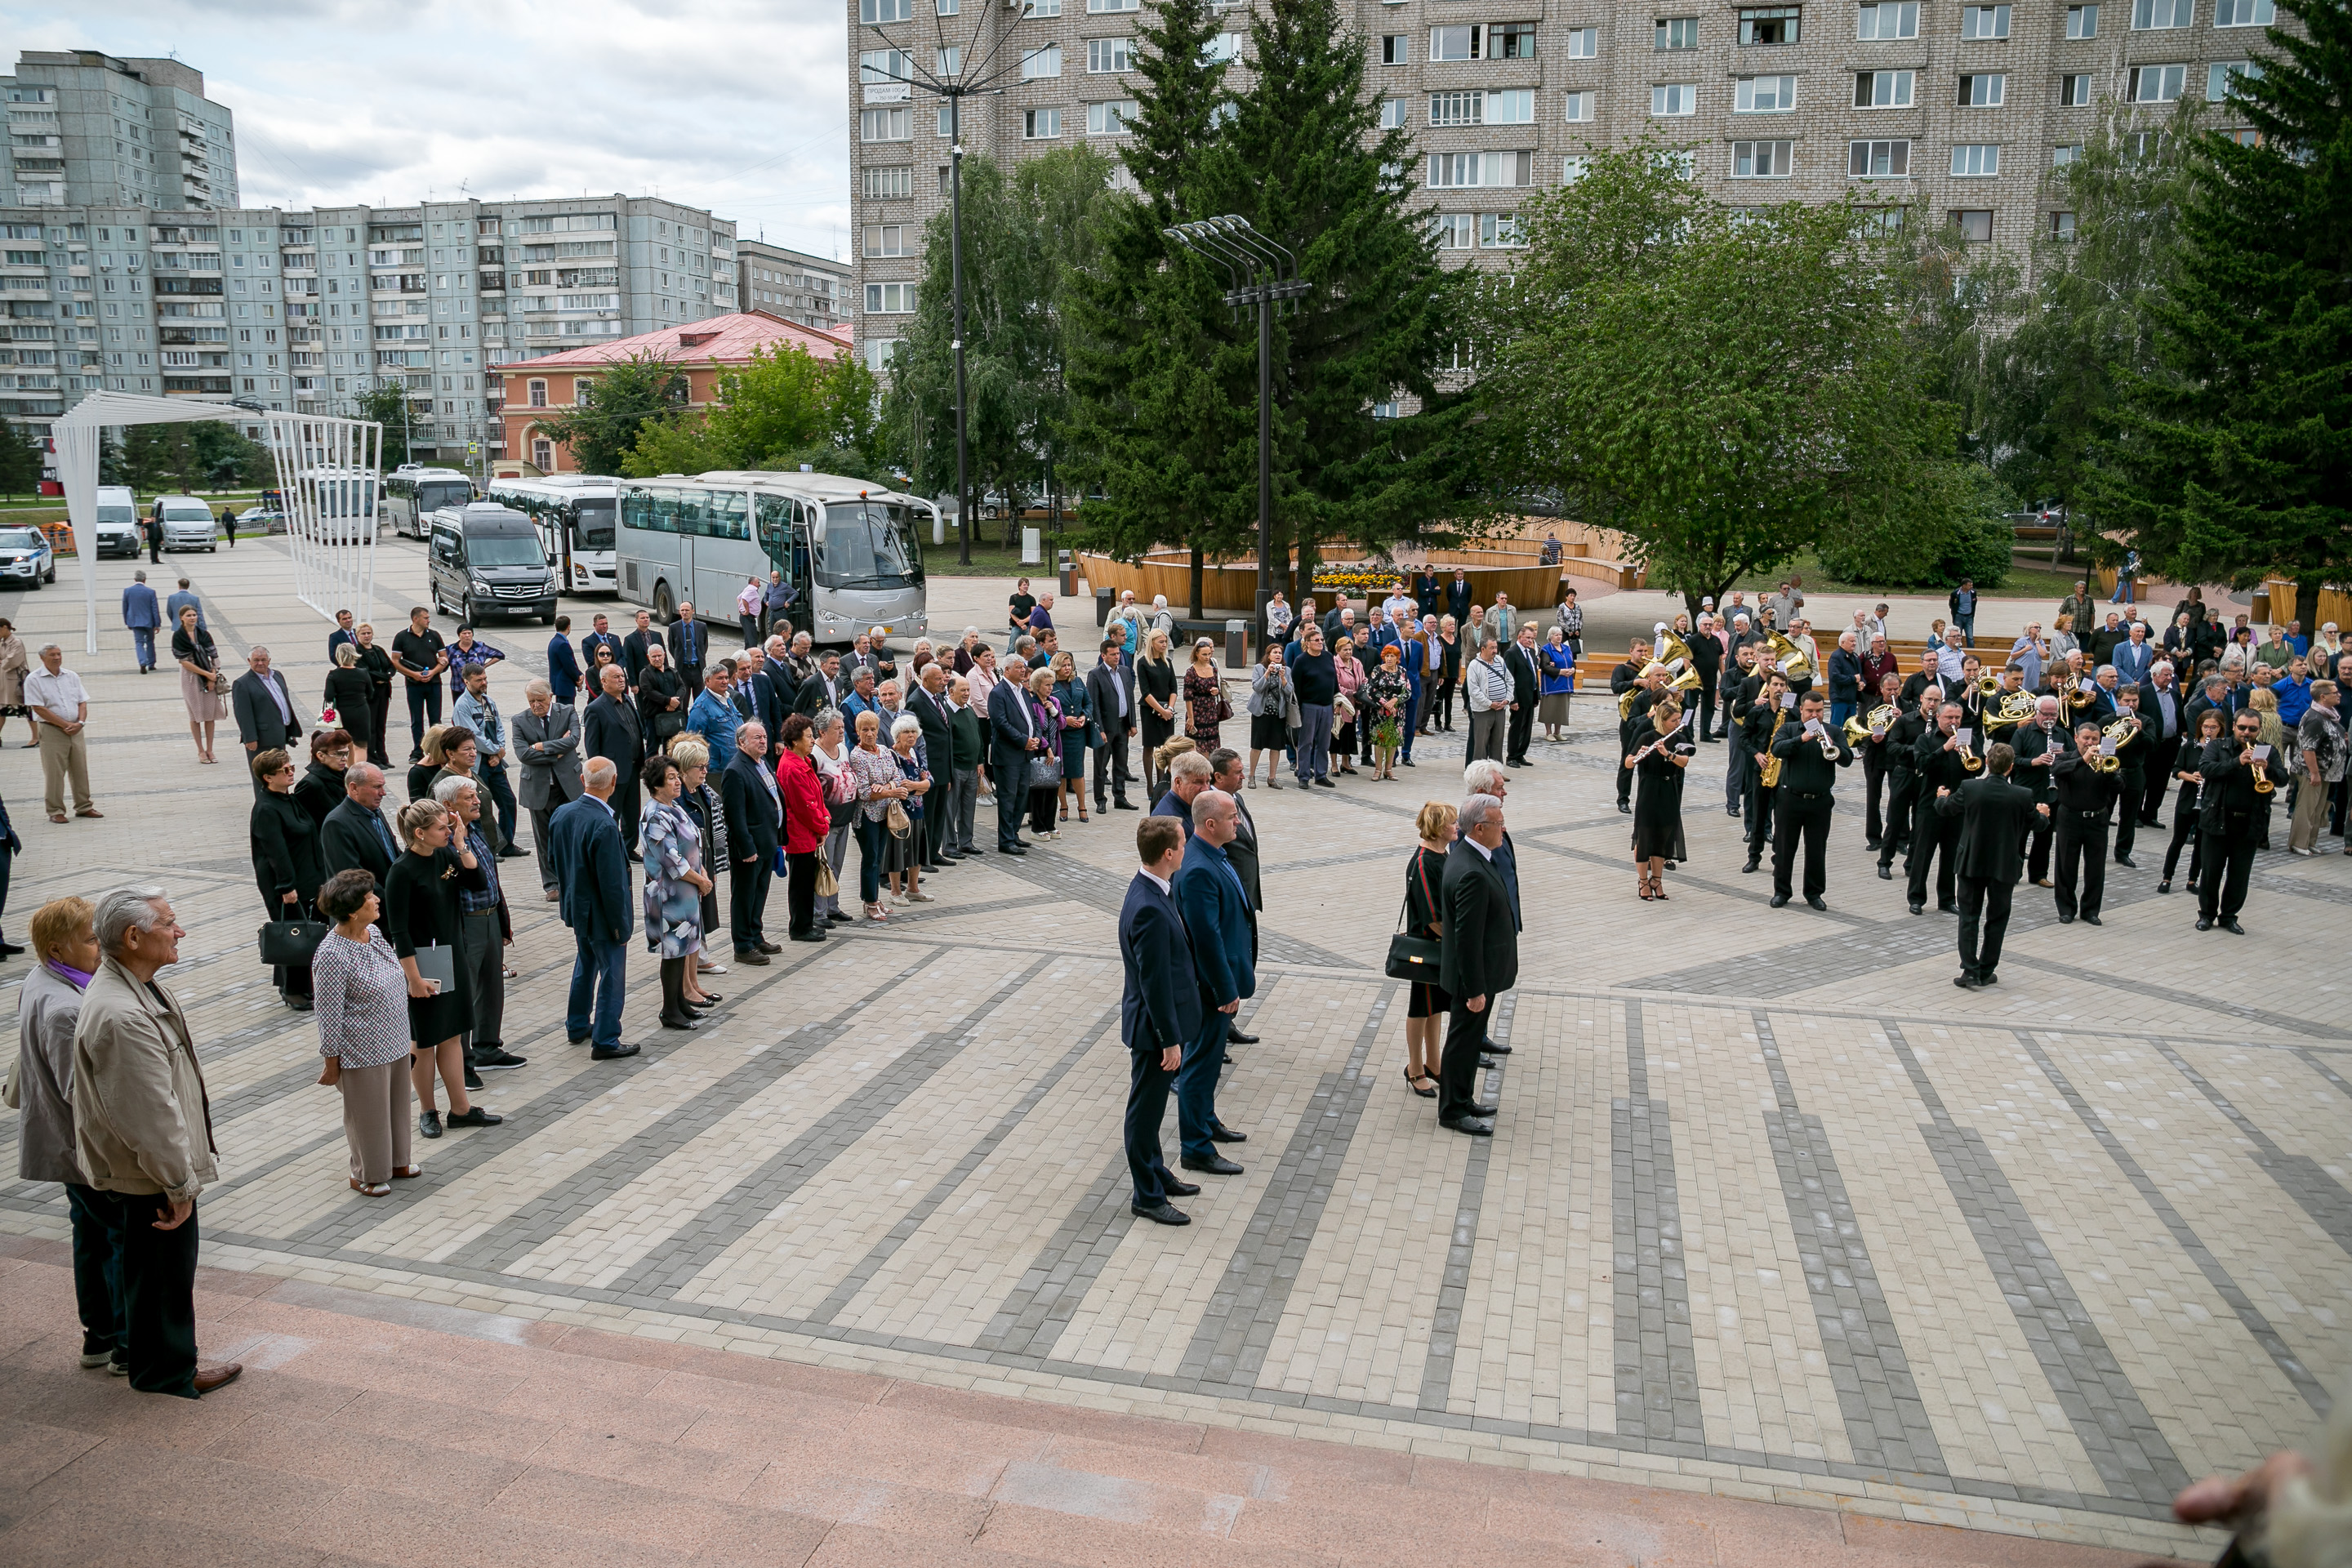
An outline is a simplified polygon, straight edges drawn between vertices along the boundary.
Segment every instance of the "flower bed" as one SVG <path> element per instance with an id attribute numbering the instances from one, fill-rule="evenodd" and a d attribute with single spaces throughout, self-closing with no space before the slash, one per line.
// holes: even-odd
<path id="1" fill-rule="evenodd" d="M 1313 587 L 1318 592 L 1343 592 L 1358 594 L 1389 590 L 1399 585 L 1402 579 L 1394 572 L 1350 569 L 1347 570 L 1318 571 L 1313 580 Z"/>

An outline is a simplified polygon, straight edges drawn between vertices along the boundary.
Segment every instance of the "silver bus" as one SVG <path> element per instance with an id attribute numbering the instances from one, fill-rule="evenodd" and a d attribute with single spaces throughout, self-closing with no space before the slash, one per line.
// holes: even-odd
<path id="1" fill-rule="evenodd" d="M 795 591 L 792 622 L 820 645 L 845 645 L 877 626 L 893 637 L 912 638 L 928 633 L 925 582 L 918 539 L 918 521 L 937 516 L 933 503 L 859 479 L 804 472 L 733 471 L 621 481 L 617 536 L 618 593 L 624 600 L 648 607 L 666 623 L 684 600 L 695 602 L 700 617 L 723 626 L 736 618 L 735 599 L 748 579 L 781 571 Z"/>
<path id="2" fill-rule="evenodd" d="M 404 468 L 383 480 L 384 517 L 395 532 L 422 540 L 428 531 L 430 513 L 446 507 L 462 507 L 476 498 L 473 483 L 467 476 L 453 468 Z"/>
<path id="3" fill-rule="evenodd" d="M 563 474 L 543 478 L 492 479 L 483 497 L 531 518 L 540 530 L 548 558 L 562 576 L 568 557 L 571 574 L 563 591 L 574 594 L 610 594 L 615 582 L 615 513 L 620 479 Z"/>

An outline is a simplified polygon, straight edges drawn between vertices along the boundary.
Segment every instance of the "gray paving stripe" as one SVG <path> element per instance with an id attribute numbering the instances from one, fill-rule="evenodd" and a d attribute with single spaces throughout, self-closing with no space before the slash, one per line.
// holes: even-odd
<path id="1" fill-rule="evenodd" d="M 2352 1097 L 2352 1080 L 2348 1080 L 2318 1055 L 2307 1047 L 2290 1047 L 2308 1065 L 2347 1097 Z"/>
<path id="2" fill-rule="evenodd" d="M 1612 1264 L 1616 1421 L 1619 1432 L 1658 1441 L 1685 1445 L 1695 1457 L 1706 1442 L 1693 1340 L 1671 1121 L 1665 1101 L 1650 1098 L 1641 1001 L 1624 1003 L 1629 1095 L 1613 1100 L 1612 1116 Z"/>
<path id="3" fill-rule="evenodd" d="M 1084 903 L 1116 917 L 1122 910 L 1132 871 L 1111 872 L 1069 857 L 1032 850 L 1030 857 L 996 857 L 993 868 L 1069 900 Z M 1269 928 L 1261 915 L 1260 954 L 1266 961 L 1361 971 L 1363 963 Z M 1405 857 L 1402 848 L 1398 853 L 1400 866 Z"/>
<path id="4" fill-rule="evenodd" d="M 2253 879 L 2254 885 L 2263 890 L 2338 904 L 2352 905 L 2352 888 L 2319 883 L 2302 876 L 2272 872 L 2257 872 Z"/>
<path id="5" fill-rule="evenodd" d="M 1765 1122 L 1852 1450 L 1859 1462 L 1929 1474 L 1949 1474 L 1926 1413 L 1826 1134 L 1818 1118 L 1804 1114 L 1794 1094 L 1767 1016 L 1754 1015 L 1757 1037 L 1773 1083 L 1777 1107 L 1765 1114 Z"/>
<path id="6" fill-rule="evenodd" d="M 1957 952 L 1954 930 L 1948 916 L 1880 922 L 1865 930 L 1813 932 L 1775 948 L 1725 953 L 1700 963 L 1644 979 L 1643 989 L 1660 993 L 1733 996 L 1779 997 L 1836 984 L 1882 969 Z"/>
<path id="7" fill-rule="evenodd" d="M 2331 1406 L 2326 1389 L 2284 1341 L 2149 1176 L 2045 1050 L 2033 1031 L 2016 1030 L 2015 1037 L 2098 1142 L 2217 1292 L 2315 1411 L 2324 1415 Z"/>
<path id="8" fill-rule="evenodd" d="M 1426 1352 L 1418 1408 L 1425 1412 L 1448 1411 L 1462 1325 L 1495 1138 L 1471 1140 Z M 1516 990 L 1502 996 L 1496 1005 L 1487 1037 L 1497 1043 L 1509 1046 L 1518 997 Z M 1478 1097 L 1486 1103 L 1497 1104 L 1509 1061 L 1502 1057 L 1486 1065 Z"/>
<path id="9" fill-rule="evenodd" d="M 2196 1013 L 2220 1014 L 2263 1026 L 2266 1029 L 2314 1038 L 2352 1040 L 2352 1029 L 2245 1005 L 2209 992 L 2194 992 L 2166 986 L 2138 976 L 2129 982 L 2112 982 L 2117 988 L 2169 1002 Z M 2080 963 L 2063 963 L 2035 957 L 2011 948 L 2004 952 L 2003 963 L 2017 964 L 2065 977 L 2069 981 L 2100 983 L 2095 974 L 2087 975 Z"/>
<path id="10" fill-rule="evenodd" d="M 1097 1047 L 1118 1026 L 1118 1010 L 1116 1005 L 1108 1007 L 971 1149 L 861 1260 L 810 1314 L 811 1322 L 831 1324 L 905 1243 L 911 1239 L 997 1149 L 1023 1124 L 1034 1109 L 1089 1050 Z"/>
<path id="11" fill-rule="evenodd" d="M 879 1123 L 977 1039 L 990 1016 L 1058 958 L 1046 954 L 1010 976 L 949 1029 L 929 1033 L 807 1130 L 723 1192 L 715 1192 L 694 1217 L 646 1254 L 614 1282 L 616 1291 L 671 1298 Z"/>
<path id="12" fill-rule="evenodd" d="M 1365 1061 L 1402 985 L 1384 982 L 1345 1064 L 1338 1072 L 1323 1075 L 1283 1152 L 1180 1363 L 1180 1377 L 1196 1382 L 1247 1387 L 1254 1385 L 1301 1266 L 1321 1226 L 1322 1217 L 1371 1089 Z"/>
<path id="13" fill-rule="evenodd" d="M 2112 1492 L 2156 1501 L 2171 1498 L 2189 1479 L 1995 1157 L 1977 1131 L 1954 1120 L 1898 1026 L 1883 1023 L 1887 1039 L 1931 1119 L 1920 1131 L 2026 1340 L 2093 1466 Z"/>
<path id="14" fill-rule="evenodd" d="M 2316 1160 L 2284 1151 L 2165 1039 L 2152 1037 L 2152 1043 L 2215 1108 L 2228 1117 L 2242 1136 L 2253 1145 L 2252 1162 L 2301 1205 L 2312 1220 L 2345 1251 L 2352 1254 L 2352 1195 Z"/>
<path id="15" fill-rule="evenodd" d="M 1122 1149 L 1084 1191 L 973 1342 L 984 1351 L 1019 1354 L 1049 1352 L 1101 1271 L 1132 1227 L 1132 1177 Z M 1173 1147 L 1169 1126 L 1163 1121 L 1163 1145 Z"/>

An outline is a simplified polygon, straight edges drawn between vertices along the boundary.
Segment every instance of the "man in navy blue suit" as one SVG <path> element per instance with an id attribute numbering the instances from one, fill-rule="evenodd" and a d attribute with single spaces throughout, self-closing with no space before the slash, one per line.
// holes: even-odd
<path id="1" fill-rule="evenodd" d="M 1238 831 L 1238 810 L 1233 795 L 1205 788 L 1193 801 L 1193 831 L 1173 883 L 1176 903 L 1183 921 L 1202 998 L 1202 1028 L 1187 1049 L 1176 1085 L 1182 1168 L 1223 1175 L 1238 1174 L 1244 1167 L 1218 1153 L 1216 1144 L 1245 1142 L 1245 1135 L 1226 1128 L 1216 1113 L 1214 1096 L 1224 1064 L 1226 1037 L 1241 1000 L 1255 994 L 1255 977 L 1246 890 L 1223 849 Z"/>
<path id="2" fill-rule="evenodd" d="M 1142 864 L 1129 888 L 1118 927 L 1124 977 L 1120 1036 L 1131 1051 L 1130 1087 L 1125 1122 L 1125 1146 L 1134 1185 L 1133 1214 L 1170 1226 L 1190 1224 L 1189 1215 L 1171 1205 L 1169 1197 L 1196 1194 L 1200 1187 L 1179 1180 L 1165 1164 L 1160 1131 L 1171 1090 L 1181 1066 L 1184 1046 L 1200 1033 L 1203 1009 L 1183 923 L 1171 891 L 1185 850 L 1183 834 L 1166 818 L 1147 818 L 1138 824 L 1137 845 Z"/>
<path id="3" fill-rule="evenodd" d="M 613 761 L 593 756 L 584 768 L 584 794 L 556 811 L 551 824 L 551 857 L 558 878 L 560 919 L 574 931 L 576 953 L 567 1007 L 566 1032 L 572 1044 L 591 1043 L 593 1060 L 615 1059 L 637 1054 L 639 1047 L 620 1043 L 619 1026 L 626 968 L 626 942 L 635 926 L 630 885 L 616 815 L 610 804 L 619 775 Z"/>
<path id="4" fill-rule="evenodd" d="M 1026 855 L 1028 846 L 1018 836 L 1027 810 L 1029 758 L 1045 748 L 1024 685 L 1028 673 L 1022 658 L 1006 659 L 1002 678 L 989 694 L 987 706 L 995 798 L 999 808 L 998 847 L 1001 854 Z"/>

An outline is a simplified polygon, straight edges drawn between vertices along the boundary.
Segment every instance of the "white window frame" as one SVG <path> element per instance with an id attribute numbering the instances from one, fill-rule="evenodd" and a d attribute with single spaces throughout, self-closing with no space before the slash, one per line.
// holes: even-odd
<path id="1" fill-rule="evenodd" d="M 2092 103 L 2095 95 L 2095 79 L 2093 73 L 2065 73 L 2060 77 L 2059 102 L 2061 107 L 2087 107 Z"/>
<path id="2" fill-rule="evenodd" d="M 890 48 L 861 52 L 859 58 L 859 78 L 861 86 L 911 82 L 914 79 L 914 68 L 911 55 L 906 50 Z"/>
<path id="3" fill-rule="evenodd" d="M 1735 78 L 1735 113 L 1756 114 L 1793 112 L 1796 107 L 1797 77 L 1791 73 L 1769 76 Z M 1759 94 L 1757 89 L 1760 84 L 1771 84 L 1768 93 Z"/>
<path id="4" fill-rule="evenodd" d="M 2259 79 L 2263 74 L 2263 67 L 2257 62 L 2239 60 L 2210 62 L 2205 93 L 2208 102 L 2218 104 L 2225 102 L 2231 92 L 2230 83 L 2238 79 Z"/>
<path id="5" fill-rule="evenodd" d="M 1696 111 L 1697 87 L 1696 83 L 1667 83 L 1653 85 L 1652 118 L 1677 118 L 1694 116 Z"/>
<path id="6" fill-rule="evenodd" d="M 868 282 L 865 285 L 866 305 L 865 313 L 868 315 L 913 313 L 917 308 L 917 282 Z"/>
<path id="7" fill-rule="evenodd" d="M 1591 26 L 1567 29 L 1567 58 L 1574 59 L 1587 59 L 1598 58 L 1598 28 Z"/>
<path id="8" fill-rule="evenodd" d="M 2065 37 L 2070 40 L 2094 39 L 2097 37 L 2100 5 L 2095 3 L 2068 5 L 2066 15 Z"/>
<path id="9" fill-rule="evenodd" d="M 1855 107 L 1861 109 L 1906 109 L 1913 107 L 1916 97 L 1916 72 L 1908 69 L 1856 72 Z"/>
<path id="10" fill-rule="evenodd" d="M 1024 109 L 1022 112 L 1022 139 L 1025 141 L 1054 140 L 1061 136 L 1060 109 L 1055 105 Z"/>
<path id="11" fill-rule="evenodd" d="M 2248 26 L 2268 26 L 2273 24 L 2275 17 L 2274 0 L 2216 0 L 2214 24 L 2216 29 Z"/>
<path id="12" fill-rule="evenodd" d="M 1789 139 L 1733 142 L 1729 177 L 1736 179 L 1776 179 L 1790 177 L 1793 172 L 1793 140 Z"/>
<path id="13" fill-rule="evenodd" d="M 2000 174 L 2000 143 L 1955 143 L 1951 151 L 1950 174 L 1956 178 L 1994 178 Z"/>
<path id="14" fill-rule="evenodd" d="M 2011 6 L 2007 4 L 1986 5 L 1962 7 L 1960 37 L 1964 41 L 1995 41 L 2007 39 L 2011 34 Z"/>
<path id="15" fill-rule="evenodd" d="M 891 258 L 918 256 L 920 249 L 920 230 L 919 225 L 908 223 L 872 224 L 865 226 L 863 239 L 866 258 Z"/>
<path id="16" fill-rule="evenodd" d="M 2132 30 L 2176 30 L 2192 27 L 2194 16 L 2194 0 L 2133 0 Z"/>
<path id="17" fill-rule="evenodd" d="M 1849 143 L 1849 179 L 1908 179 L 1911 145 L 1909 138 L 1858 139 Z M 1883 171 L 1878 166 L 1883 160 L 1886 166 Z M 1857 162 L 1863 165 L 1858 169 L 1854 166 Z"/>
<path id="18" fill-rule="evenodd" d="M 861 109 L 861 142 L 872 143 L 909 141 L 912 137 L 911 110 L 906 106 L 884 106 Z"/>
<path id="19" fill-rule="evenodd" d="M 1919 0 L 1882 0 L 1877 4 L 1858 6 L 1856 35 L 1858 41 L 1890 41 L 1916 39 L 1918 35 Z"/>
<path id="20" fill-rule="evenodd" d="M 1056 79 L 1062 75 L 1062 54 L 1059 43 L 1049 43 L 1024 51 L 1021 58 L 1021 79 L 1027 80 Z"/>
<path id="21" fill-rule="evenodd" d="M 1125 37 L 1108 38 L 1091 38 L 1087 41 L 1087 74 L 1118 74 L 1133 68 L 1133 38 Z"/>
<path id="22" fill-rule="evenodd" d="M 1427 106 L 1428 124 L 1433 127 L 1457 127 L 1485 124 L 1485 94 L 1477 89 L 1430 92 Z"/>
<path id="23" fill-rule="evenodd" d="M 1532 124 L 1535 120 L 1535 91 L 1531 89 L 1488 89 L 1486 95 L 1486 122 L 1491 124 Z"/>
<path id="24" fill-rule="evenodd" d="M 1120 136 L 1129 134 L 1129 124 L 1137 116 L 1138 105 L 1134 100 L 1112 100 L 1089 103 L 1087 107 L 1087 134 L 1090 136 Z"/>
<path id="25" fill-rule="evenodd" d="M 1956 107 L 2000 107 L 2004 105 L 2006 73 L 1977 72 L 1959 75 Z"/>
<path id="26" fill-rule="evenodd" d="M 1696 16 L 1655 18 L 1654 36 L 1654 52 L 1689 52 L 1698 48 L 1699 18 Z"/>
<path id="27" fill-rule="evenodd" d="M 1139 7 L 1139 0 L 1087 0 L 1086 11 L 1090 15 L 1136 12 Z"/>
<path id="28" fill-rule="evenodd" d="M 1586 154 L 1569 154 L 1563 158 L 1561 182 L 1563 185 L 1574 184 L 1581 178 L 1589 168 L 1590 157 Z"/>
<path id="29" fill-rule="evenodd" d="M 1517 213 L 1484 213 L 1479 216 L 1478 245 L 1480 248 L 1523 248 L 1526 241 L 1519 216 Z"/>
<path id="30" fill-rule="evenodd" d="M 1433 63 L 1447 63 L 1476 60 L 1484 58 L 1485 24 L 1473 23 L 1433 26 L 1429 30 L 1427 60 Z M 1465 48 L 1466 53 L 1440 52 L 1446 47 Z"/>
<path id="31" fill-rule="evenodd" d="M 2126 100 L 2134 104 L 2177 102 L 2186 89 L 2186 64 L 2158 64 L 2129 68 Z"/>
<path id="32" fill-rule="evenodd" d="M 1412 106 L 1410 100 L 1400 98 L 1388 98 L 1381 100 L 1379 125 L 1383 130 L 1410 128 L 1412 124 Z"/>
<path id="33" fill-rule="evenodd" d="M 1443 250 L 1465 250 L 1475 248 L 1476 237 L 1476 215 L 1466 213 L 1432 214 L 1430 224 L 1436 248 Z"/>
<path id="34" fill-rule="evenodd" d="M 1591 123 L 1596 117 L 1597 93 L 1591 90 L 1576 90 L 1563 94 L 1564 119 L 1567 123 Z"/>

